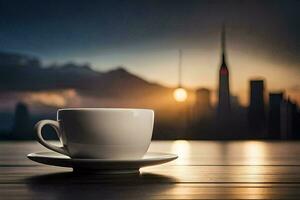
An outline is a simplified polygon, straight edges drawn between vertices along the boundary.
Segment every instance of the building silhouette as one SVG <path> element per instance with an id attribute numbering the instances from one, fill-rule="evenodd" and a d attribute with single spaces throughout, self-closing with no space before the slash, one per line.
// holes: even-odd
<path id="1" fill-rule="evenodd" d="M 191 118 L 188 129 L 187 134 L 187 139 L 205 139 L 214 138 L 216 137 L 212 135 L 213 119 L 214 109 L 211 104 L 211 92 L 209 89 L 205 88 L 200 88 L 195 91 L 195 100 L 193 103 L 191 107 Z"/>
<path id="2" fill-rule="evenodd" d="M 280 133 L 281 132 L 280 127 L 281 120 L 280 119 L 280 109 L 281 103 L 283 100 L 283 92 L 278 92 L 280 93 L 270 93 L 269 96 L 269 107 L 268 126 L 268 138 L 271 139 L 280 139 L 281 136 Z"/>
<path id="3" fill-rule="evenodd" d="M 294 106 L 292 102 L 288 99 L 287 100 L 283 99 L 280 105 L 280 139 L 292 139 L 293 137 L 293 122 L 294 110 Z"/>
<path id="4" fill-rule="evenodd" d="M 298 109 L 297 104 L 292 101 L 288 98 L 282 101 L 280 105 L 280 128 L 281 132 L 280 133 L 281 139 L 299 139 L 299 126 L 300 122 L 299 117 L 299 113 Z"/>
<path id="5" fill-rule="evenodd" d="M 248 108 L 248 121 L 249 129 L 251 132 L 251 137 L 256 138 L 262 138 L 266 136 L 262 134 L 265 129 L 266 125 L 266 123 L 265 104 L 264 97 L 264 91 L 265 89 L 264 84 L 264 80 L 250 80 L 250 104 Z"/>
<path id="6" fill-rule="evenodd" d="M 199 88 L 198 90 L 197 88 L 195 95 L 196 95 L 195 102 L 193 108 L 193 118 L 197 120 L 201 119 L 202 118 L 206 118 L 210 116 L 212 111 L 212 107 L 210 102 L 210 98 L 211 94 L 210 90 L 205 88 Z"/>
<path id="7" fill-rule="evenodd" d="M 32 139 L 32 130 L 30 116 L 28 108 L 26 104 L 21 102 L 16 105 L 16 107 L 14 117 L 14 122 L 12 132 L 12 139 Z"/>
<path id="8" fill-rule="evenodd" d="M 218 127 L 220 130 L 224 130 L 228 129 L 230 120 L 231 109 L 230 98 L 229 76 L 229 72 L 226 61 L 226 49 L 225 45 L 226 41 L 225 30 L 225 26 L 222 27 L 221 38 L 221 44 L 222 58 L 221 65 L 219 71 L 219 78 L 218 97 L 217 118 L 217 123 Z"/>
<path id="9" fill-rule="evenodd" d="M 294 106 L 293 111 L 293 139 L 300 139 L 300 112 L 299 108 L 297 104 L 292 105 Z"/>

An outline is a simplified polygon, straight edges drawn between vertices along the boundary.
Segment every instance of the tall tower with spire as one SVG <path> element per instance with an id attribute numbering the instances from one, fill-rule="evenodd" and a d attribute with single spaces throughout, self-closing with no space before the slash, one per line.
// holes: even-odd
<path id="1" fill-rule="evenodd" d="M 219 124 L 220 125 L 226 125 L 230 116 L 231 111 L 230 98 L 229 77 L 229 72 L 226 61 L 226 38 L 225 27 L 223 24 L 221 34 L 221 47 L 222 53 L 221 60 L 222 58 L 221 65 L 219 71 L 219 76 L 218 105 L 217 116 Z"/>

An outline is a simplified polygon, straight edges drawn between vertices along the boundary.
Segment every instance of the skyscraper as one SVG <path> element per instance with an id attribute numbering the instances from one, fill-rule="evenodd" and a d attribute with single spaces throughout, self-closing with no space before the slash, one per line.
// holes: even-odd
<path id="1" fill-rule="evenodd" d="M 221 59 L 222 57 L 221 65 L 219 71 L 219 83 L 218 100 L 217 117 L 218 125 L 221 126 L 226 126 L 228 122 L 230 115 L 231 111 L 230 98 L 229 77 L 229 71 L 226 62 L 226 54 L 225 49 L 226 51 L 225 44 L 226 37 L 225 34 L 225 26 L 222 27 L 221 38 L 221 46 L 222 54 Z"/>
<path id="2" fill-rule="evenodd" d="M 293 122 L 294 114 L 296 106 L 288 99 L 287 100 L 283 99 L 280 105 L 280 138 L 283 139 L 292 139 L 293 137 Z"/>
<path id="3" fill-rule="evenodd" d="M 211 129 L 214 127 L 212 123 L 213 111 L 214 109 L 212 108 L 211 101 L 211 92 L 209 89 L 205 88 L 200 88 L 195 91 L 195 100 L 191 110 L 192 110 L 192 119 L 190 125 L 190 129 L 188 135 L 189 139 L 203 139 L 214 138 L 214 136 L 212 136 L 212 132 L 216 132 L 215 131 Z"/>
<path id="4" fill-rule="evenodd" d="M 299 121 L 300 123 L 299 117 L 299 113 L 298 109 L 297 104 L 288 98 L 283 100 L 282 99 L 280 106 L 280 138 L 283 139 L 299 139 Z"/>
<path id="5" fill-rule="evenodd" d="M 269 139 L 280 139 L 280 132 L 281 132 L 280 128 L 280 124 L 281 120 L 280 119 L 280 106 L 283 100 L 283 92 L 278 92 L 280 93 L 270 93 L 269 96 L 269 112 L 268 125 Z"/>
<path id="6" fill-rule="evenodd" d="M 250 104 L 248 110 L 248 121 L 249 127 L 251 131 L 252 136 L 256 138 L 258 137 L 261 138 L 265 136 L 261 134 L 263 130 L 264 132 L 266 120 L 265 112 L 264 91 L 264 80 L 250 80 Z"/>
<path id="7" fill-rule="evenodd" d="M 210 90 L 205 88 L 200 88 L 196 90 L 196 97 L 194 107 L 193 109 L 194 113 L 194 118 L 197 120 L 201 119 L 199 118 L 207 117 L 211 115 L 211 111 L 210 94 Z"/>
<path id="8" fill-rule="evenodd" d="M 26 104 L 21 102 L 16 105 L 16 106 L 14 118 L 14 123 L 12 133 L 12 138 L 15 139 L 30 139 L 34 138 L 32 132 L 31 128 L 32 129 L 30 120 L 30 116 L 28 108 Z"/>

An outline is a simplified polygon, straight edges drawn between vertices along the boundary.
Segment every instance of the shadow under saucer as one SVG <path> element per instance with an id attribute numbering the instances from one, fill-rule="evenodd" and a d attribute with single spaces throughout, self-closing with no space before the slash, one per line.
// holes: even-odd
<path id="1" fill-rule="evenodd" d="M 60 183 L 64 184 L 67 183 L 78 183 L 78 182 L 87 184 L 90 183 L 95 183 L 99 184 L 104 183 L 114 183 L 116 184 L 124 182 L 129 183 L 133 183 L 137 182 L 142 183 L 172 183 L 176 182 L 176 179 L 168 176 L 151 173 L 144 172 L 140 173 L 124 174 L 102 174 L 71 172 L 63 172 L 59 173 L 54 173 L 43 175 L 34 176 L 29 178 L 25 179 L 25 182 L 29 184 L 43 184 Z"/>
<path id="2" fill-rule="evenodd" d="M 98 174 L 84 174 L 69 172 L 65 172 L 63 173 L 58 173 L 35 176 L 25 179 L 25 182 L 29 191 L 35 196 L 47 197 L 50 199 L 80 199 L 87 198 L 91 199 L 95 198 L 116 199 L 140 199 L 149 198 L 163 193 L 164 191 L 173 187 L 170 183 L 177 182 L 175 178 L 151 173 L 131 174 L 104 174 L 106 175 Z"/>

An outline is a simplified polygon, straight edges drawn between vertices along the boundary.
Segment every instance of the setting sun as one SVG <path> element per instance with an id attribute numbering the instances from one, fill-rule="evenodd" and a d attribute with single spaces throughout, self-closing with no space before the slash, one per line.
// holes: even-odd
<path id="1" fill-rule="evenodd" d="M 177 102 L 182 102 L 186 101 L 188 95 L 187 94 L 186 90 L 182 88 L 177 88 L 174 92 L 173 94 L 174 98 Z"/>

